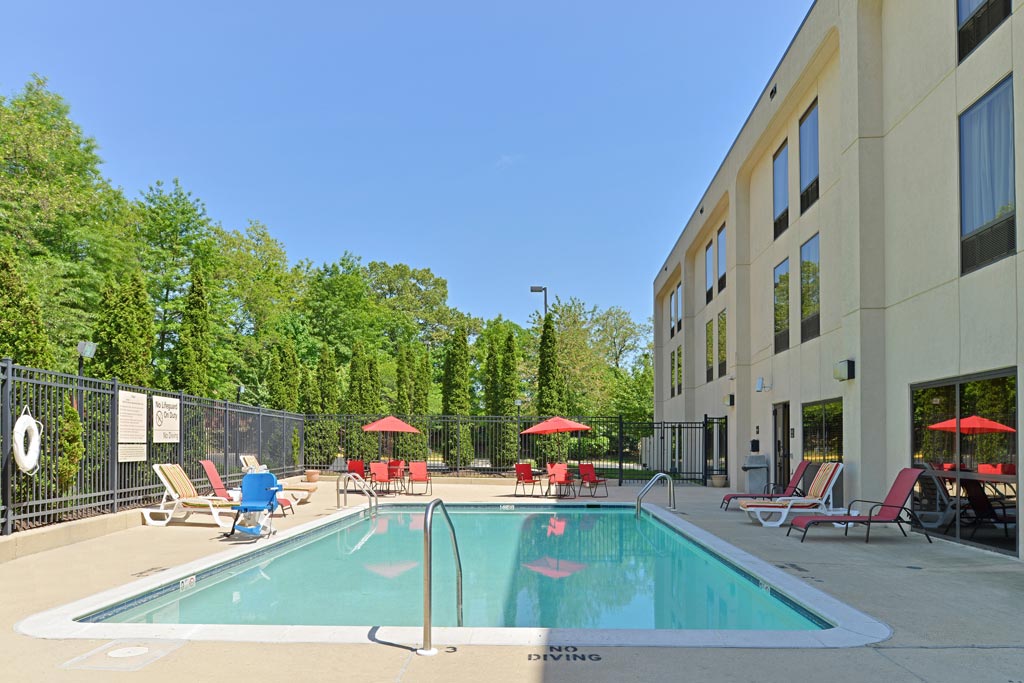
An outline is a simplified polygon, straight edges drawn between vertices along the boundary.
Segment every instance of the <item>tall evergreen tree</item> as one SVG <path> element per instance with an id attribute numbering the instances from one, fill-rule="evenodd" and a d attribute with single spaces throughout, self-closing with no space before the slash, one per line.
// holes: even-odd
<path id="1" fill-rule="evenodd" d="M 492 335 L 488 337 L 484 373 L 484 409 L 487 415 L 500 415 L 501 394 L 503 382 L 502 374 L 502 359 L 500 358 L 495 337 Z"/>
<path id="2" fill-rule="evenodd" d="M 412 350 L 408 345 L 402 344 L 397 347 L 396 360 L 396 396 L 394 404 L 394 413 L 401 415 L 409 415 L 412 411 L 412 397 L 414 390 L 415 377 L 411 363 L 412 357 Z"/>
<path id="3" fill-rule="evenodd" d="M 509 329 L 506 336 L 500 362 L 498 398 L 495 415 L 511 416 L 516 413 L 515 401 L 520 397 L 520 384 L 518 372 L 518 351 L 514 331 Z M 502 424 L 499 453 L 501 466 L 507 466 L 516 460 L 518 455 L 519 433 L 518 424 L 507 422 Z"/>
<path id="4" fill-rule="evenodd" d="M 47 369 L 53 368 L 54 355 L 43 326 L 41 311 L 39 304 L 31 294 L 21 277 L 13 254 L 8 249 L 0 249 L 0 357 L 11 357 L 16 363 L 26 366 Z"/>
<path id="5" fill-rule="evenodd" d="M 469 350 L 465 329 L 458 329 L 449 339 L 445 355 L 442 391 L 442 413 L 449 416 L 467 416 L 470 409 Z M 457 429 L 450 430 L 449 442 L 446 459 L 449 465 L 464 466 L 472 462 L 473 450 L 468 425 L 459 425 Z"/>
<path id="6" fill-rule="evenodd" d="M 539 351 L 536 410 L 539 415 L 545 416 L 558 415 L 562 410 L 562 386 L 557 355 L 557 343 L 552 313 L 548 313 L 544 319 Z"/>
<path id="7" fill-rule="evenodd" d="M 300 378 L 299 387 L 299 412 L 308 415 L 320 412 L 321 404 L 321 400 L 314 371 L 304 367 L 299 367 Z"/>
<path id="8" fill-rule="evenodd" d="M 73 407 L 70 397 L 65 397 L 61 414 L 58 442 L 57 487 L 59 495 L 66 495 L 76 484 L 81 462 L 85 454 L 85 448 L 83 440 L 83 427 L 77 410 Z"/>
<path id="9" fill-rule="evenodd" d="M 93 363 L 96 375 L 102 378 L 117 378 L 123 383 L 147 387 L 152 379 L 152 353 L 155 336 L 153 324 L 153 314 L 142 273 L 138 269 L 134 269 L 119 282 L 110 279 L 103 291 L 97 327 L 93 335 L 97 348 Z"/>
<path id="10" fill-rule="evenodd" d="M 276 409 L 294 412 L 298 410 L 299 404 L 299 387 L 295 379 L 296 374 L 303 370 L 298 359 L 293 342 L 289 338 L 285 337 L 276 344 L 272 352 L 272 360 L 267 380 L 271 406 Z"/>
<path id="11" fill-rule="evenodd" d="M 429 399 L 431 388 L 433 381 L 429 350 L 424 346 L 420 346 L 419 353 L 415 354 L 416 380 L 413 391 L 411 405 L 411 413 L 418 415 L 426 415 L 430 412 Z"/>
<path id="12" fill-rule="evenodd" d="M 338 412 L 340 407 L 338 372 L 333 351 L 326 345 L 322 345 L 316 369 L 316 388 L 319 402 L 315 412 L 326 414 L 334 414 Z"/>
<path id="13" fill-rule="evenodd" d="M 211 348 L 209 307 L 207 301 L 205 282 L 202 271 L 198 269 L 193 269 L 191 283 L 185 299 L 177 344 L 170 360 L 170 381 L 171 387 L 195 396 L 204 397 L 210 394 L 209 372 Z"/>

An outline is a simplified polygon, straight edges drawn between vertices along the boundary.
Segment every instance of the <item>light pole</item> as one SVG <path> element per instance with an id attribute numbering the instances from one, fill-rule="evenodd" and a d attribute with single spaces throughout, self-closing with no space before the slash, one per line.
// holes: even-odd
<path id="1" fill-rule="evenodd" d="M 82 380 L 84 376 L 84 361 L 87 357 L 90 359 L 94 357 L 96 350 L 96 343 L 89 341 L 79 341 L 77 345 L 78 359 L 78 385 L 77 398 L 78 410 L 80 419 L 84 419 L 84 414 Z"/>
<path id="2" fill-rule="evenodd" d="M 531 286 L 530 289 L 531 293 L 539 293 L 543 292 L 544 304 L 544 313 L 545 319 L 547 314 L 547 286 Z"/>

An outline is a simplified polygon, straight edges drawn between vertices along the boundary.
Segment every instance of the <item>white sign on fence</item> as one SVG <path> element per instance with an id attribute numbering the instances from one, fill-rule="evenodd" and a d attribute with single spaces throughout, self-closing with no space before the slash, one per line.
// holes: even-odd
<path id="1" fill-rule="evenodd" d="M 178 443 L 180 439 L 180 399 L 157 396 L 152 396 L 152 423 L 153 443 Z"/>
<path id="2" fill-rule="evenodd" d="M 118 463 L 129 462 L 143 462 L 147 460 L 147 445 L 143 443 L 141 444 L 126 444 L 118 443 Z"/>
<path id="3" fill-rule="evenodd" d="M 145 394 L 128 391 L 118 390 L 118 443 L 147 444 L 147 398 Z"/>

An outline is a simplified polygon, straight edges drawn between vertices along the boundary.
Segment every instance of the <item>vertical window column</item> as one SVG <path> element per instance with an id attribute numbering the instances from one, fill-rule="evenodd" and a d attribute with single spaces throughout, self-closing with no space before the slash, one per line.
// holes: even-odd
<path id="1" fill-rule="evenodd" d="M 820 271 L 819 238 L 817 234 L 801 246 L 801 342 L 816 338 L 820 335 L 820 284 L 819 275 Z"/>
<path id="2" fill-rule="evenodd" d="M 818 110 L 816 99 L 801 118 L 799 128 L 800 186 L 801 190 L 800 201 L 801 214 L 816 202 L 819 197 L 819 165 Z"/>
<path id="3" fill-rule="evenodd" d="M 706 381 L 709 382 L 714 379 L 714 322 L 713 319 L 707 321 L 706 328 Z"/>
<path id="4" fill-rule="evenodd" d="M 773 160 L 773 202 L 774 236 L 776 240 L 788 227 L 788 144 L 785 140 L 775 154 Z"/>
<path id="5" fill-rule="evenodd" d="M 726 311 L 724 308 L 718 315 L 718 347 L 717 351 L 718 369 L 718 378 L 725 376 L 727 368 L 727 316 Z"/>
<path id="6" fill-rule="evenodd" d="M 712 301 L 714 293 L 714 270 L 713 247 L 713 243 L 709 242 L 706 247 L 705 256 L 706 293 L 706 304 Z"/>
<path id="7" fill-rule="evenodd" d="M 717 237 L 717 251 L 718 273 L 718 292 L 720 293 L 725 289 L 726 285 L 727 256 L 725 224 L 718 230 Z"/>
<path id="8" fill-rule="evenodd" d="M 779 353 L 789 348 L 789 266 L 787 258 L 774 269 L 774 352 Z"/>

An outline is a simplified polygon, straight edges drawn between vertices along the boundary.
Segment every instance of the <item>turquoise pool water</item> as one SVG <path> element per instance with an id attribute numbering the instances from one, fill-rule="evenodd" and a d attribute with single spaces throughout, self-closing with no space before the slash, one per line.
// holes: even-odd
<path id="1" fill-rule="evenodd" d="M 460 546 L 464 581 L 464 625 L 468 627 L 519 627 L 611 629 L 817 630 L 831 626 L 748 574 L 645 513 L 638 521 L 631 507 L 453 506 L 449 508 Z M 374 518 L 349 518 L 232 566 L 212 568 L 196 576 L 195 588 L 188 582 L 138 597 L 82 619 L 107 623 L 421 626 L 423 621 L 423 507 L 388 506 Z M 456 626 L 454 560 L 443 514 L 434 516 L 433 624 L 437 626 Z"/>

